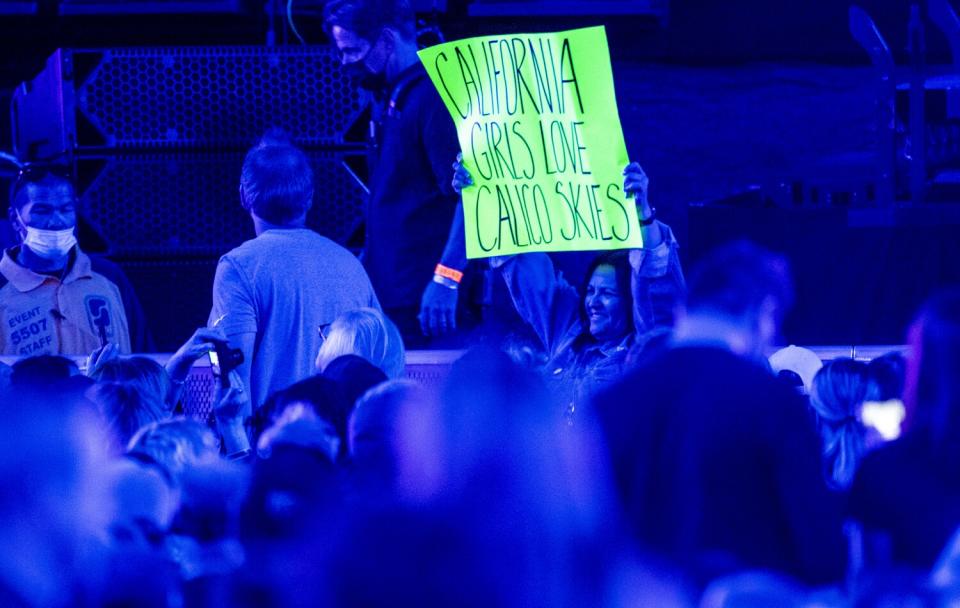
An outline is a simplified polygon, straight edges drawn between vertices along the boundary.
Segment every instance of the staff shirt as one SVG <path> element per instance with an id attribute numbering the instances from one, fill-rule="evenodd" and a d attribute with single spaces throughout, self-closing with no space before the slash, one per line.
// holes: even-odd
<path id="1" fill-rule="evenodd" d="M 120 289 L 104 275 L 94 271 L 91 259 L 77 248 L 73 250 L 66 274 L 61 277 L 36 272 L 16 262 L 18 248 L 5 250 L 0 263 L 0 273 L 3 283 L 0 287 L 0 353 L 5 355 L 32 356 L 47 354 L 74 355 L 86 355 L 101 346 L 101 326 L 108 342 L 118 345 L 122 353 L 132 353 L 128 322 Z"/>

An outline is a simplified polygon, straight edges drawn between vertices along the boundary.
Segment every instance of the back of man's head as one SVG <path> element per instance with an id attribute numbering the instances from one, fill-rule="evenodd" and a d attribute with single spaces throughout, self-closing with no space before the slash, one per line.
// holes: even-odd
<path id="1" fill-rule="evenodd" d="M 395 31 L 406 41 L 416 40 L 415 16 L 409 0 L 329 0 L 324 7 L 324 30 L 329 36 L 334 26 L 347 30 L 372 43 L 377 39 L 383 29 L 389 28 Z"/>
<path id="2" fill-rule="evenodd" d="M 688 314 L 702 314 L 719 315 L 736 324 L 753 326 L 760 315 L 766 311 L 772 312 L 778 324 L 793 302 L 793 292 L 788 262 L 785 258 L 749 241 L 736 241 L 720 247 L 712 252 L 695 267 L 689 279 L 686 306 Z"/>
<path id="3" fill-rule="evenodd" d="M 22 359 L 13 364 L 10 380 L 12 386 L 19 389 L 40 389 L 65 380 L 79 373 L 79 368 L 71 359 L 57 355 L 40 355 Z"/>
<path id="4" fill-rule="evenodd" d="M 263 141 L 249 151 L 244 161 L 241 176 L 241 194 L 244 207 L 261 219 L 280 226 L 296 223 L 304 217 L 311 207 L 314 191 L 312 169 L 305 154 L 293 145 Z"/>

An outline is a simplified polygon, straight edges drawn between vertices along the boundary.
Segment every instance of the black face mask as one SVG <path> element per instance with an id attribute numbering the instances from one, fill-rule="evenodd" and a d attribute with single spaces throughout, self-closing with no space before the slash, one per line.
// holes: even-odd
<path id="1" fill-rule="evenodd" d="M 373 71 L 362 59 L 343 66 L 343 69 L 348 78 L 354 85 L 372 92 L 380 92 L 386 89 L 386 75 L 384 71 L 378 72 Z"/>

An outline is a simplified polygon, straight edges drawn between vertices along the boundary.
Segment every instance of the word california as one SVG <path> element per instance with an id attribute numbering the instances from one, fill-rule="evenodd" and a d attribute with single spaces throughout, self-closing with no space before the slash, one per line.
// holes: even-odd
<path id="1" fill-rule="evenodd" d="M 436 55 L 434 68 L 440 79 L 440 88 L 461 118 L 503 115 L 523 115 L 564 114 L 567 110 L 568 97 L 576 103 L 578 112 L 585 112 L 569 39 L 564 39 L 556 50 L 554 38 L 549 37 L 527 36 L 456 43 L 450 53 L 443 51 Z M 451 72 L 452 63 L 456 65 L 462 80 L 451 93 L 452 84 L 446 81 L 444 75 Z M 532 77 L 526 67 L 527 61 L 532 69 Z"/>

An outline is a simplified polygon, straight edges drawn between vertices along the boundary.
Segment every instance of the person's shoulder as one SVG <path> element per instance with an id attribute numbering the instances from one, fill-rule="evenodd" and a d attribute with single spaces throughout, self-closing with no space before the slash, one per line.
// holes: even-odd
<path id="1" fill-rule="evenodd" d="M 222 262 L 225 260 L 235 260 L 242 259 L 249 256 L 256 255 L 262 246 L 262 241 L 259 241 L 259 237 L 257 237 L 243 242 L 220 256 L 219 260 Z"/>
<path id="2" fill-rule="evenodd" d="M 599 417 L 606 422 L 616 419 L 635 416 L 640 409 L 633 407 L 623 407 L 624 403 L 635 404 L 642 401 L 649 401 L 654 403 L 660 400 L 655 396 L 662 390 L 667 390 L 677 380 L 671 370 L 677 367 L 673 360 L 676 354 L 668 350 L 649 359 L 639 366 L 625 371 L 620 378 L 610 385 L 600 390 L 593 399 Z"/>
<path id="3" fill-rule="evenodd" d="M 867 482 L 875 482 L 895 476 L 902 470 L 912 471 L 924 469 L 935 463 L 925 462 L 931 459 L 929 451 L 924 449 L 923 443 L 916 437 L 906 436 L 880 446 L 868 452 L 862 460 L 858 470 L 858 477 Z"/>
<path id="4" fill-rule="evenodd" d="M 412 67 L 409 73 L 409 91 L 412 93 L 423 94 L 437 91 L 431 80 L 425 67 L 420 63 Z"/>
<path id="5" fill-rule="evenodd" d="M 422 73 L 418 72 L 408 91 L 406 102 L 409 106 L 419 108 L 420 110 L 440 108 L 445 112 L 447 111 L 439 92 L 432 82 L 424 67 Z"/>
<path id="6" fill-rule="evenodd" d="M 220 262 L 231 262 L 242 266 L 253 263 L 260 263 L 269 255 L 291 249 L 294 245 L 292 241 L 293 233 L 301 231 L 287 230 L 269 230 L 259 235 L 247 240 L 220 256 Z"/>
<path id="7" fill-rule="evenodd" d="M 712 372 L 706 377 L 717 377 L 727 374 L 741 374 L 752 375 L 762 370 L 757 366 L 728 351 L 721 348 L 693 346 L 676 346 L 664 350 L 637 370 L 637 372 L 662 377 L 669 377 L 676 373 L 685 377 L 702 376 L 707 372 Z"/>
<path id="8" fill-rule="evenodd" d="M 917 471 L 927 471 L 932 470 L 913 439 L 905 437 L 883 445 L 869 451 L 858 464 L 853 483 L 850 490 L 849 512 L 854 519 L 866 523 L 872 523 L 879 513 L 885 512 L 888 501 L 896 498 L 896 490 L 908 488 L 913 492 L 923 492 L 924 484 L 917 476 Z"/>
<path id="9" fill-rule="evenodd" d="M 803 412 L 805 407 L 802 397 L 760 364 L 722 348 L 706 346 L 680 346 L 667 349 L 638 369 L 636 373 L 643 376 L 636 380 L 637 384 L 647 382 L 657 385 L 665 385 L 679 393 L 694 392 L 711 392 L 726 403 L 750 410 L 757 408 L 775 415 L 783 412 L 782 408 L 770 408 L 769 403 L 779 403 L 796 412 Z"/>

